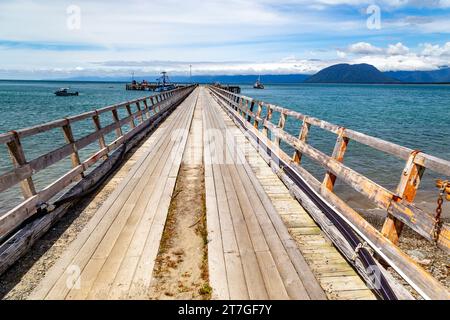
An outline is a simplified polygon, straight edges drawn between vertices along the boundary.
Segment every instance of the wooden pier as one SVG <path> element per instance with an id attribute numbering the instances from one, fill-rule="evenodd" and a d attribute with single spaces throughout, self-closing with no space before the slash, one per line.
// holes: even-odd
<path id="1" fill-rule="evenodd" d="M 448 253 L 450 246 L 449 226 L 413 204 L 425 168 L 450 177 L 450 162 L 277 106 L 253 99 L 213 86 L 185 86 L 172 91 L 115 105 L 34 127 L 0 134 L 0 144 L 5 144 L 15 167 L 0 176 L 0 192 L 19 186 L 25 201 L 0 216 L 0 274 L 12 266 L 81 197 L 101 185 L 105 176 L 112 174 L 125 153 L 144 139 L 147 147 L 130 171 L 42 279 L 28 298 L 37 299 L 148 299 L 156 261 L 179 171 L 188 150 L 203 154 L 207 243 L 207 266 L 213 299 L 292 299 L 305 300 L 340 299 L 413 299 L 413 295 L 385 269 L 388 265 L 424 299 L 450 299 L 449 291 L 397 246 L 403 224 Z M 389 191 L 342 163 L 350 139 L 406 160 L 405 167 L 397 190 Z M 336 178 L 344 182 L 386 211 L 386 222 L 381 232 L 372 226 L 333 192 Z M 61 130 L 67 145 L 29 161 L 21 145 L 21 139 L 51 130 Z M 39 171 L 67 158 L 71 159 L 73 169 L 42 190 L 37 189 L 32 177 Z M 311 125 L 336 134 L 336 146 L 332 155 L 327 155 L 307 144 L 308 134 Z M 301 166 L 305 156 L 328 170 L 323 181 L 319 181 Z M 74 137 L 71 126 L 83 120 L 91 120 L 96 132 L 80 138 Z M 283 130 L 288 117 L 299 121 L 300 135 L 296 138 Z M 86 160 L 80 161 L 79 151 L 96 141 L 100 148 Z M 186 149 L 188 136 L 196 136 L 195 149 Z M 294 155 L 287 155 L 281 144 L 287 144 L 295 150 Z M 116 139 L 108 144 L 104 136 L 115 132 Z M 102 117 L 111 116 L 112 122 L 103 126 Z M 119 116 L 121 110 L 127 111 L 125 119 Z"/>
<path id="2" fill-rule="evenodd" d="M 146 83 L 129 83 L 125 85 L 126 90 L 141 91 L 155 91 L 156 89 L 161 87 L 161 84 L 159 83 L 152 83 L 148 82 Z M 184 84 L 174 84 L 175 88 L 179 88 L 187 85 Z"/>

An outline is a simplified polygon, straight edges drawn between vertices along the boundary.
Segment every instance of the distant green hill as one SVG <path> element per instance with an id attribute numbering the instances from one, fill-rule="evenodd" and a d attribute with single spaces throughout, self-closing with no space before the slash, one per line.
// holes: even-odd
<path id="1" fill-rule="evenodd" d="M 337 64 L 324 69 L 304 81 L 307 83 L 363 83 L 361 84 L 370 83 L 398 83 L 399 81 L 384 74 L 372 65 L 366 64 L 357 64 L 353 65 L 347 64 Z"/>

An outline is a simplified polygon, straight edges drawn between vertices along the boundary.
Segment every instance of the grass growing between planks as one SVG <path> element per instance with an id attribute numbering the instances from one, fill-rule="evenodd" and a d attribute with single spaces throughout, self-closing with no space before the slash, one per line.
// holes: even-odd
<path id="1" fill-rule="evenodd" d="M 180 170 L 168 214 L 153 272 L 153 278 L 150 293 L 150 299 L 188 299 L 205 300 L 210 299 L 212 290 L 209 284 L 206 218 L 206 211 L 204 181 L 204 170 L 203 165 L 188 165 L 182 164 Z"/>
<path id="2" fill-rule="evenodd" d="M 210 300 L 212 293 L 212 289 L 209 284 L 209 280 L 208 257 L 208 233 L 207 231 L 206 196 L 204 192 L 202 195 L 202 215 L 200 224 L 197 226 L 196 231 L 202 238 L 203 242 L 203 257 L 201 267 L 201 276 L 205 283 L 200 289 L 199 292 L 205 300 Z M 204 167 L 202 167 L 202 173 L 204 177 Z"/>

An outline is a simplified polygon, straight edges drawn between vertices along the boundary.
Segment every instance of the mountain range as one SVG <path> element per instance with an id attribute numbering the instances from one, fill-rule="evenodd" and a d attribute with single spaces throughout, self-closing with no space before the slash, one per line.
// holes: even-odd
<path id="1" fill-rule="evenodd" d="M 353 65 L 347 64 L 337 64 L 324 69 L 304 81 L 307 83 L 379 83 L 397 83 L 401 81 L 388 76 L 379 71 L 378 69 L 371 65 L 367 64 L 357 64 Z"/>
<path id="2" fill-rule="evenodd" d="M 437 70 L 429 71 L 398 71 L 382 72 L 373 66 L 368 64 L 358 64 L 354 65 L 346 64 L 337 64 L 322 70 L 314 75 L 298 74 L 276 75 L 271 74 L 265 75 L 261 75 L 261 81 L 265 84 L 313 83 L 450 83 L 450 67 L 444 67 Z M 191 78 L 188 76 L 179 76 L 175 75 L 170 77 L 173 82 L 186 83 L 191 81 L 197 83 L 212 83 L 216 82 L 232 84 L 253 84 L 256 80 L 257 76 L 253 75 L 198 75 Z M 112 81 L 125 82 L 130 82 L 131 77 L 76 77 L 68 79 L 60 79 L 67 81 L 103 81 L 108 82 Z M 146 80 L 152 82 L 159 76 L 148 74 L 141 74 L 134 77 L 137 81 Z"/>

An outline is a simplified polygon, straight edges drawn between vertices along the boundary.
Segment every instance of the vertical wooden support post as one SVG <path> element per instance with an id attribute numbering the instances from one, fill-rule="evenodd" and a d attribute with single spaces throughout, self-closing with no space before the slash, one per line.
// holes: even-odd
<path id="1" fill-rule="evenodd" d="M 23 150 L 18 134 L 14 131 L 14 140 L 9 142 L 6 144 L 10 157 L 15 168 L 18 168 L 22 166 L 27 164 L 27 162 Z M 27 199 L 31 197 L 36 194 L 35 186 L 31 177 L 30 177 L 20 182 L 20 186 L 23 197 Z"/>
<path id="2" fill-rule="evenodd" d="M 158 96 L 160 95 L 156 96 L 156 102 L 157 110 L 155 106 L 155 112 L 159 112 L 161 111 L 161 107 L 160 104 L 162 101 L 160 96 Z"/>
<path id="3" fill-rule="evenodd" d="M 139 114 L 138 118 L 140 121 L 140 123 L 143 123 L 144 121 L 143 114 L 140 104 L 140 102 L 136 102 L 136 106 Z"/>
<path id="4" fill-rule="evenodd" d="M 425 170 L 425 168 L 415 163 L 415 158 L 419 151 L 413 151 L 411 154 L 407 162 L 398 186 L 397 189 L 397 197 L 408 202 L 413 202 L 416 196 L 418 188 Z M 388 216 L 387 216 L 382 229 L 382 234 L 395 244 L 399 244 L 398 243 L 404 224 L 399 220 L 394 217 L 388 212 Z M 396 202 L 396 199 L 391 200 Z"/>
<path id="5" fill-rule="evenodd" d="M 278 129 L 279 127 L 283 131 L 286 123 L 287 118 L 286 114 L 282 113 L 281 112 L 279 121 L 278 125 Z M 280 147 L 280 139 L 279 137 L 275 137 L 274 140 L 275 145 L 278 147 Z"/>
<path id="6" fill-rule="evenodd" d="M 259 120 L 257 120 L 261 117 L 262 109 L 262 102 L 258 102 L 258 109 L 255 116 L 254 123 L 255 124 L 253 124 L 256 129 L 259 130 Z"/>
<path id="7" fill-rule="evenodd" d="M 243 102 L 242 107 L 242 113 L 241 115 L 244 121 L 244 123 L 246 119 L 248 114 L 249 106 L 249 100 L 245 99 Z"/>
<path id="8" fill-rule="evenodd" d="M 113 109 L 112 111 L 113 119 L 116 124 L 116 134 L 117 138 L 120 138 L 123 134 L 122 129 L 120 124 L 120 120 L 117 109 Z"/>
<path id="9" fill-rule="evenodd" d="M 152 105 L 151 109 L 153 112 L 153 114 L 156 114 L 155 105 L 156 103 L 153 96 L 151 97 L 150 98 Z"/>
<path id="10" fill-rule="evenodd" d="M 62 127 L 63 132 L 65 140 L 67 144 L 71 145 L 72 151 L 71 157 L 72 167 L 74 168 L 80 165 L 81 163 L 76 145 L 75 146 L 75 141 L 71 127 L 70 123 L 67 119 L 67 124 L 63 126 Z M 81 173 L 80 177 L 81 179 L 85 176 L 83 175 L 85 174 Z"/>
<path id="11" fill-rule="evenodd" d="M 129 122 L 132 129 L 136 127 L 136 125 L 134 121 L 133 113 L 132 113 L 130 105 L 126 105 L 126 109 L 129 116 L 131 116 L 130 122 Z"/>
<path id="12" fill-rule="evenodd" d="M 145 99 L 143 100 L 145 113 L 147 119 L 151 118 L 150 117 L 150 111 L 148 106 L 147 99 Z"/>
<path id="13" fill-rule="evenodd" d="M 248 112 L 249 108 L 249 100 L 245 99 L 244 101 L 243 99 L 242 110 L 242 117 L 244 121 L 247 117 Z"/>
<path id="14" fill-rule="evenodd" d="M 250 105 L 249 111 L 252 113 L 254 112 L 255 101 L 252 101 Z M 251 116 L 247 114 L 247 122 L 251 122 Z"/>
<path id="15" fill-rule="evenodd" d="M 97 112 L 95 113 L 97 114 L 92 117 L 94 125 L 98 133 L 102 129 L 99 116 Z M 105 139 L 103 134 L 100 134 L 99 139 L 99 145 L 100 149 L 102 149 L 106 148 L 106 144 Z M 109 156 L 107 155 L 104 156 L 106 157 L 102 157 L 105 159 Z"/>
<path id="16" fill-rule="evenodd" d="M 303 120 L 303 125 L 302 123 L 301 129 L 299 135 L 299 140 L 306 143 L 307 141 L 310 128 L 310 124 L 307 122 L 307 118 L 306 116 Z M 293 161 L 296 163 L 300 165 L 301 163 L 301 161 L 302 155 L 300 151 L 297 150 L 294 152 Z"/>
<path id="17" fill-rule="evenodd" d="M 343 162 L 345 153 L 349 142 L 349 139 L 346 137 L 344 137 L 345 128 L 340 128 L 334 149 L 332 155 L 333 158 L 340 162 Z M 323 184 L 328 190 L 333 191 L 336 180 L 336 176 L 330 172 L 328 171 L 325 175 L 323 182 Z"/>
<path id="18" fill-rule="evenodd" d="M 270 122 L 269 121 L 271 120 L 273 111 L 270 107 L 266 107 L 268 108 L 267 113 L 267 114 L 264 121 Z M 268 127 L 264 124 L 262 132 L 266 137 L 268 137 L 268 133 L 269 133 Z"/>

